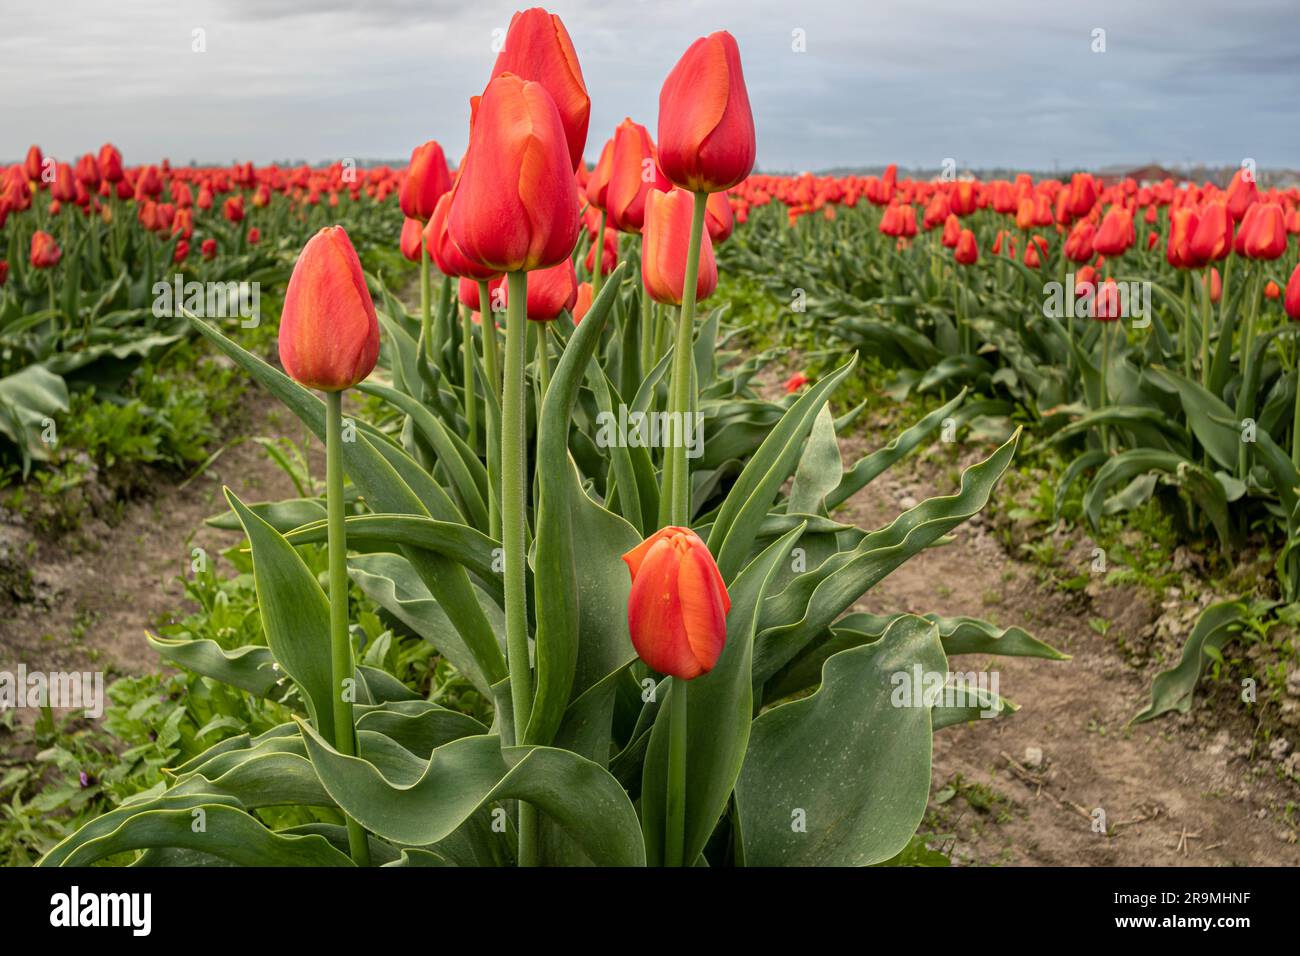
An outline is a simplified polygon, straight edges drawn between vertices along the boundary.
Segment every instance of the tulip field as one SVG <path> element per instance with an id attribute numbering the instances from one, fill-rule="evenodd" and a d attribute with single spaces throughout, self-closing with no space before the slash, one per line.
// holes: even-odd
<path id="1" fill-rule="evenodd" d="M 1294 865 L 1300 863 L 1300 644 L 1300 187 L 1243 165 L 1214 180 L 1101 173 L 920 173 L 892 165 L 845 173 L 764 172 L 755 134 L 766 122 L 733 33 L 684 30 L 651 114 L 600 130 L 592 122 L 581 25 L 536 7 L 513 15 L 490 75 L 464 78 L 464 155 L 443 150 L 453 131 L 414 126 L 407 162 L 173 164 L 108 144 L 66 156 L 32 148 L 0 164 L 0 862 L 12 867 L 718 867 Z"/>

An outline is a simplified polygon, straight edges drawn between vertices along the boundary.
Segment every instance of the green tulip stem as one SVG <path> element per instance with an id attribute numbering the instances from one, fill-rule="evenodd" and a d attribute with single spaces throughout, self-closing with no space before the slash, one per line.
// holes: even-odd
<path id="1" fill-rule="evenodd" d="M 1194 326 L 1194 322 L 1191 309 L 1190 294 L 1192 280 L 1190 270 L 1184 274 L 1182 295 L 1183 325 L 1182 347 L 1185 377 L 1190 381 L 1193 376 L 1193 358 L 1192 331 Z"/>
<path id="2" fill-rule="evenodd" d="M 346 559 L 347 548 L 344 515 L 344 488 L 342 440 L 342 391 L 326 392 L 326 443 L 327 533 L 329 576 L 329 596 L 335 749 L 347 756 L 356 756 L 356 742 L 353 715 L 355 673 L 351 641 L 348 630 L 348 579 Z M 344 813 L 351 857 L 358 866 L 370 866 L 367 834 L 357 821 Z"/>
<path id="3" fill-rule="evenodd" d="M 595 241 L 594 250 L 592 254 L 594 268 L 592 274 L 592 287 L 593 299 L 598 296 L 602 286 L 603 239 L 606 227 L 607 211 L 602 208 L 600 218 L 600 229 Z"/>
<path id="4" fill-rule="evenodd" d="M 548 322 L 537 323 L 536 333 L 537 361 L 538 368 L 539 400 L 544 399 L 549 385 L 551 369 L 550 364 L 548 336 Z"/>
<path id="5" fill-rule="evenodd" d="M 1100 410 L 1105 408 L 1109 405 L 1108 394 L 1108 367 L 1110 363 L 1110 338 L 1109 321 L 1103 321 L 1101 327 L 1100 397 L 1099 402 Z M 1109 453 L 1109 438 L 1106 426 L 1104 424 L 1100 426 L 1101 445 L 1104 452 Z"/>
<path id="6" fill-rule="evenodd" d="M 527 272 L 508 272 L 508 295 L 501 440 L 502 544 L 504 551 L 504 588 L 507 650 L 514 729 L 512 743 L 522 743 L 531 714 L 532 682 L 529 659 L 526 604 L 526 508 L 529 498 L 527 476 L 525 373 L 528 326 L 526 315 Z M 521 803 L 519 809 L 518 865 L 533 866 L 537 861 L 537 819 L 535 807 Z"/>
<path id="7" fill-rule="evenodd" d="M 653 302 L 642 281 L 639 291 L 640 319 L 640 365 L 642 378 L 648 376 L 655 363 L 654 357 L 655 343 L 655 328 L 653 306 Z"/>
<path id="8" fill-rule="evenodd" d="M 670 713 L 667 788 L 665 811 L 666 819 L 664 861 L 665 867 L 680 867 L 684 865 L 686 760 L 687 756 L 687 706 L 689 682 L 674 676 L 670 692 Z"/>
<path id="9" fill-rule="evenodd" d="M 470 309 L 461 307 L 462 352 L 463 364 L 463 380 L 467 436 L 467 442 L 471 449 L 477 449 L 478 418 L 477 411 L 477 391 L 475 379 L 475 356 L 473 326 Z"/>
<path id="10" fill-rule="evenodd" d="M 488 381 L 488 388 L 496 402 L 485 402 L 486 422 L 486 452 L 489 489 L 489 536 L 495 540 L 500 540 L 501 531 L 499 474 L 500 470 L 500 429 L 494 405 L 499 409 L 501 397 L 501 382 L 498 364 L 498 347 L 495 314 L 492 310 L 488 283 L 480 279 L 478 286 L 485 373 Z"/>
<path id="11" fill-rule="evenodd" d="M 432 361 L 434 353 L 432 322 L 432 300 L 428 249 L 422 233 L 421 244 L 420 267 L 421 317 L 421 327 L 427 354 Z"/>
<path id="12" fill-rule="evenodd" d="M 1260 294 L 1259 282 L 1254 270 L 1249 267 L 1245 278 L 1244 294 L 1248 297 L 1249 301 L 1241 343 L 1241 355 L 1242 383 L 1237 398 L 1236 416 L 1238 420 L 1237 425 L 1240 430 L 1244 421 L 1252 413 L 1253 397 L 1249 387 L 1252 371 L 1252 357 L 1254 334 Z M 1238 459 L 1238 478 L 1244 481 L 1247 473 L 1247 443 L 1239 440 Z"/>
<path id="13" fill-rule="evenodd" d="M 674 348 L 670 421 L 676 421 L 680 429 L 675 441 L 667 450 L 662 495 L 669 505 L 667 525 L 686 526 L 690 520 L 691 488 L 685 436 L 691 427 L 687 419 L 696 402 L 692 396 L 693 372 L 693 347 L 697 284 L 706 206 L 708 193 L 696 192 L 694 199 L 693 216 L 686 261 L 681 311 Z"/>
<path id="14" fill-rule="evenodd" d="M 1201 289 L 1201 367 L 1201 380 L 1203 387 L 1208 389 L 1209 385 L 1210 367 L 1208 346 L 1211 333 L 1212 315 L 1212 304 L 1211 295 L 1212 291 L 1213 265 L 1207 265 Z"/>

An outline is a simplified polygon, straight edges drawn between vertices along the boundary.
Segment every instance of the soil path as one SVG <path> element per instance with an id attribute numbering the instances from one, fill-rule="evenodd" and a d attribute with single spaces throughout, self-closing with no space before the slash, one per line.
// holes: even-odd
<path id="1" fill-rule="evenodd" d="M 30 579 L 23 582 L 21 599 L 0 598 L 0 670 L 13 671 L 20 662 L 31 670 L 105 670 L 107 680 L 118 674 L 148 672 L 159 667 L 159 658 L 145 641 L 145 631 L 187 606 L 179 576 L 190 571 L 193 547 L 205 548 L 210 559 L 239 540 L 239 535 L 205 526 L 204 519 L 227 509 L 221 488 L 228 486 L 247 502 L 295 496 L 292 481 L 253 436 L 288 436 L 303 444 L 304 428 L 267 393 L 253 387 L 246 395 L 247 411 L 218 456 L 202 473 L 187 479 L 161 477 L 151 493 L 127 502 L 112 526 L 97 519 L 53 542 L 17 525 L 0 525 L 0 543 L 13 561 L 22 560 L 30 571 Z M 314 475 L 324 475 L 319 454 L 309 455 Z"/>
<path id="2" fill-rule="evenodd" d="M 1247 762 L 1251 729 L 1246 719 L 1194 711 L 1126 729 L 1126 724 L 1149 696 L 1150 674 L 1132 669 L 1120 648 L 1150 626 L 1161 610 L 1131 589 L 1103 589 L 1097 596 L 1048 590 L 1037 582 L 1036 568 L 1008 557 L 981 515 L 956 530 L 954 543 L 927 550 L 902 566 L 862 598 L 857 608 L 879 613 L 905 611 L 975 616 L 1004 626 L 1019 625 L 1073 657 L 1065 662 L 1018 658 L 954 658 L 953 670 L 989 665 L 1000 673 L 1000 692 L 1022 708 L 1013 716 L 945 729 L 936 734 L 932 798 L 926 828 L 957 862 L 981 864 L 1092 865 L 1300 865 L 1293 811 L 1297 788 L 1270 771 L 1268 761 Z M 870 529 L 883 526 L 918 500 L 955 491 L 949 466 L 923 454 L 896 465 L 844 505 L 836 515 Z M 878 442 L 869 430 L 843 443 L 846 462 L 886 441 L 893 431 L 882 428 Z M 971 448 L 960 456 L 963 468 L 985 456 L 989 450 Z M 1113 622 L 1104 637 L 1089 625 L 1097 616 Z M 1107 834 L 1093 827 L 1097 810 L 1104 811 Z"/>

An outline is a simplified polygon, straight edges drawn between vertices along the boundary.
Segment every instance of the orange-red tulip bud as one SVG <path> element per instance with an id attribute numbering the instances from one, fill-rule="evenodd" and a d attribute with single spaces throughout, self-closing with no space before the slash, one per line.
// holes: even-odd
<path id="1" fill-rule="evenodd" d="M 279 333 L 279 355 L 287 373 L 302 385 L 327 391 L 337 391 L 354 385 L 368 377 L 378 359 L 379 331 L 374 305 L 357 255 L 345 231 L 340 225 L 323 228 L 306 244 L 296 262 L 285 296 Z"/>
<path id="2" fill-rule="evenodd" d="M 565 259 L 575 246 L 579 225 L 579 201 L 561 118 L 554 101 L 543 86 L 508 73 L 491 80 L 478 106 L 460 179 L 453 188 L 447 228 L 452 241 L 468 259 L 493 270 L 505 272 L 547 268 Z"/>
<path id="3" fill-rule="evenodd" d="M 658 131 L 660 167 L 671 182 L 690 191 L 720 192 L 741 183 L 753 168 L 756 152 L 755 128 L 744 79 L 738 47 L 731 34 L 723 31 L 695 40 L 671 71 L 660 92 Z"/>
<path id="4" fill-rule="evenodd" d="M 60 247 L 53 236 L 47 232 L 38 229 L 32 235 L 30 251 L 30 261 L 34 268 L 41 269 L 52 268 L 58 264 L 62 255 Z"/>
<path id="5" fill-rule="evenodd" d="M 432 215 L 440 197 L 451 188 L 451 178 L 442 147 L 435 141 L 431 140 L 413 149 L 399 196 L 399 204 L 404 216 L 426 223 Z"/>
<path id="6" fill-rule="evenodd" d="M 656 672 L 688 681 L 712 670 L 722 652 L 726 641 L 726 618 L 730 608 L 730 599 L 714 559 L 704 542 L 691 529 L 671 526 L 657 532 L 623 556 L 633 578 L 628 603 L 628 620 L 632 644 L 643 661 Z"/>
<path id="7" fill-rule="evenodd" d="M 680 188 L 667 193 L 652 191 L 648 198 L 643 234 L 642 271 L 644 287 L 653 300 L 662 304 L 681 305 L 683 299 L 694 198 L 692 194 Z M 700 260 L 696 286 L 697 302 L 706 299 L 716 288 L 718 275 L 710 238 L 705 230 L 701 238 Z"/>

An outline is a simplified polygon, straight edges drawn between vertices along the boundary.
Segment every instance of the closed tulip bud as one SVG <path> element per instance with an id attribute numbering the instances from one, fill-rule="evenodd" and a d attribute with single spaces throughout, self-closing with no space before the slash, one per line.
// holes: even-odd
<path id="1" fill-rule="evenodd" d="M 259 228 L 253 227 L 255 228 L 250 229 L 247 236 L 247 240 L 250 245 L 256 245 L 260 243 L 261 235 Z"/>
<path id="2" fill-rule="evenodd" d="M 954 259 L 958 263 L 967 267 L 978 261 L 979 253 L 975 235 L 971 229 L 962 229 L 954 250 Z"/>
<path id="3" fill-rule="evenodd" d="M 1112 205 L 1105 215 L 1093 238 L 1093 246 L 1095 253 L 1109 257 L 1121 255 L 1132 245 L 1136 237 L 1132 216 L 1126 208 Z"/>
<path id="4" fill-rule="evenodd" d="M 216 239 L 210 237 L 203 240 L 200 245 L 201 254 L 204 260 L 209 260 L 214 259 L 218 251 L 218 247 Z"/>
<path id="5" fill-rule="evenodd" d="M 1173 211 L 1170 215 L 1170 225 L 1166 253 L 1167 261 L 1176 268 L 1197 268 L 1206 263 L 1193 253 L 1191 241 L 1197 230 L 1200 220 L 1194 210 L 1189 208 L 1182 208 Z"/>
<path id="6" fill-rule="evenodd" d="M 1233 250 L 1233 220 L 1229 214 L 1226 204 L 1222 201 L 1215 201 L 1208 204 L 1201 210 L 1198 223 L 1188 243 L 1188 251 L 1193 260 L 1202 263 L 1224 259 Z"/>
<path id="7" fill-rule="evenodd" d="M 585 281 L 579 284 L 575 303 L 572 310 L 573 318 L 575 325 L 579 324 L 591 307 L 594 297 L 593 287 L 590 283 Z"/>
<path id="8" fill-rule="evenodd" d="M 541 85 L 509 74 L 492 79 L 478 107 L 460 179 L 453 189 L 448 219 L 449 237 L 467 258 L 485 267 L 504 272 L 533 270 L 553 266 L 568 257 L 576 242 L 579 226 L 579 203 L 560 116 L 550 95 Z"/>
<path id="9" fill-rule="evenodd" d="M 1099 321 L 1114 321 L 1119 318 L 1121 309 L 1120 295 L 1118 286 L 1114 279 L 1107 279 L 1097 286 L 1096 295 L 1093 310 L 1093 317 Z"/>
<path id="10" fill-rule="evenodd" d="M 712 670 L 721 655 L 726 642 L 726 618 L 730 608 L 730 598 L 714 559 L 704 542 L 689 528 L 671 526 L 662 529 L 623 556 L 631 574 L 632 584 L 628 602 L 628 618 L 631 641 L 641 659 L 654 671 L 689 681 Z"/>
<path id="11" fill-rule="evenodd" d="M 1288 244 L 1288 236 L 1281 207 L 1274 203 L 1256 203 L 1249 208 L 1241 225 L 1242 252 L 1251 259 L 1272 260 L 1279 258 L 1286 251 Z"/>
<path id="12" fill-rule="evenodd" d="M 3 287 L 7 281 L 9 270 L 9 263 L 5 260 L 0 260 L 0 287 Z"/>
<path id="13" fill-rule="evenodd" d="M 600 262 L 600 274 L 604 276 L 612 272 L 617 262 L 618 232 L 611 228 L 606 228 L 602 243 L 592 245 L 589 249 L 585 261 L 585 267 L 588 273 L 594 275 L 596 266 L 595 257 L 598 247 L 601 251 Z"/>
<path id="14" fill-rule="evenodd" d="M 424 243 L 423 226 L 419 220 L 411 218 L 405 218 L 399 244 L 402 255 L 409 261 L 415 263 L 419 262 Z"/>
<path id="15" fill-rule="evenodd" d="M 508 28 L 505 43 L 492 69 L 493 79 L 508 73 L 540 84 L 554 101 L 561 122 L 570 160 L 570 176 L 582 161 L 589 124 L 590 102 L 576 53 L 566 29 L 559 17 L 538 7 L 515 13 Z"/>
<path id="16" fill-rule="evenodd" d="M 1023 231 L 1027 231 L 1033 227 L 1034 200 L 1031 198 L 1023 198 L 1018 204 L 1016 215 L 1016 224 L 1017 228 Z"/>
<path id="17" fill-rule="evenodd" d="M 1211 278 L 1210 285 L 1210 298 L 1212 303 L 1216 304 L 1220 301 L 1222 294 L 1222 281 L 1218 269 L 1212 267 L 1210 271 Z"/>
<path id="18" fill-rule="evenodd" d="M 950 213 L 945 221 L 940 243 L 946 248 L 956 248 L 960 240 L 962 229 L 959 218 L 954 214 Z"/>
<path id="19" fill-rule="evenodd" d="M 121 152 L 110 143 L 105 143 L 100 149 L 98 157 L 98 163 L 100 174 L 105 181 L 112 183 L 119 183 L 124 177 Z"/>
<path id="20" fill-rule="evenodd" d="M 927 203 L 923 213 L 923 226 L 927 231 L 936 228 L 945 223 L 951 214 L 951 206 L 947 196 L 941 192 L 936 192 Z"/>
<path id="21" fill-rule="evenodd" d="M 564 311 L 573 309 L 577 295 L 577 277 L 572 261 L 567 258 L 554 266 L 532 272 L 529 277 L 526 302 L 526 315 L 529 320 L 542 322 L 555 320 Z M 507 306 L 509 299 L 509 291 L 506 285 L 504 296 Z"/>
<path id="22" fill-rule="evenodd" d="M 449 191 L 439 199 L 433 214 L 423 232 L 425 243 L 431 257 L 443 276 L 462 277 L 475 281 L 497 279 L 501 273 L 470 260 L 451 240 L 447 230 L 447 218 L 451 205 L 453 193 Z"/>
<path id="23" fill-rule="evenodd" d="M 480 301 L 478 280 L 463 277 L 458 280 L 457 292 L 459 302 L 474 311 L 480 313 L 484 311 L 484 304 Z M 488 311 L 504 312 L 506 291 L 504 275 L 488 280 L 489 290 L 489 302 L 486 304 Z"/>
<path id="24" fill-rule="evenodd" d="M 644 287 L 653 300 L 662 304 L 682 305 L 694 201 L 691 194 L 679 188 L 667 193 L 652 191 L 648 199 L 643 233 L 642 270 Z M 716 288 L 718 275 L 711 242 L 706 232 L 702 235 L 697 283 L 697 302 L 702 301 L 712 294 Z"/>
<path id="25" fill-rule="evenodd" d="M 1076 263 L 1084 263 L 1090 260 L 1094 254 L 1093 241 L 1096 230 L 1092 223 L 1082 220 L 1073 227 L 1067 239 L 1065 247 L 1065 254 L 1067 259 Z"/>
<path id="26" fill-rule="evenodd" d="M 100 173 L 95 157 L 90 154 L 85 154 L 79 159 L 75 168 L 76 179 L 90 190 L 98 190 L 101 178 Z"/>
<path id="27" fill-rule="evenodd" d="M 795 372 L 788 378 L 784 384 L 784 390 L 789 394 L 794 394 L 806 385 L 809 380 L 805 374 L 801 372 Z"/>
<path id="28" fill-rule="evenodd" d="M 1264 296 L 1266 299 L 1275 300 L 1281 297 L 1281 290 L 1275 281 L 1269 280 L 1266 284 L 1264 290 Z"/>
<path id="29" fill-rule="evenodd" d="M 197 201 L 197 205 L 201 211 L 211 211 L 214 201 L 212 190 L 206 183 L 200 187 Z"/>
<path id="30" fill-rule="evenodd" d="M 1234 222 L 1242 222 L 1248 210 L 1259 198 L 1257 186 L 1253 175 L 1240 168 L 1234 175 L 1227 192 L 1227 210 Z"/>
<path id="31" fill-rule="evenodd" d="M 52 235 L 42 230 L 37 230 L 32 234 L 30 253 L 30 261 L 33 267 L 40 269 L 52 268 L 58 264 L 62 255 L 60 247 Z"/>
<path id="32" fill-rule="evenodd" d="M 597 209 L 604 210 L 607 204 L 607 194 L 612 172 L 613 153 L 615 140 L 612 138 L 605 143 L 600 156 L 587 181 L 585 189 L 588 203 Z"/>
<path id="33" fill-rule="evenodd" d="M 62 202 L 75 202 L 76 196 L 75 174 L 71 166 L 66 163 L 57 163 L 56 168 L 56 174 L 50 190 L 52 198 Z"/>
<path id="34" fill-rule="evenodd" d="M 654 146 L 646 129 L 627 118 L 616 129 L 605 206 L 608 224 L 617 231 L 640 234 L 643 225 L 646 197 L 651 190 L 666 191 L 672 187 L 659 170 L 655 158 Z"/>
<path id="35" fill-rule="evenodd" d="M 425 223 L 430 219 L 441 196 L 450 190 L 452 183 L 442 146 L 431 140 L 413 149 L 399 196 L 399 204 L 404 216 Z"/>
<path id="36" fill-rule="evenodd" d="M 32 145 L 27 152 L 23 168 L 27 180 L 40 183 L 44 160 L 43 154 L 38 145 Z"/>
<path id="37" fill-rule="evenodd" d="M 1069 189 L 1069 210 L 1073 218 L 1079 219 L 1088 214 L 1096 203 L 1097 197 L 1097 190 L 1095 181 L 1089 173 L 1077 173 L 1072 177 Z"/>
<path id="38" fill-rule="evenodd" d="M 964 217 L 974 212 L 977 207 L 977 201 L 976 184 L 969 180 L 962 180 L 955 185 L 950 198 L 951 209 L 953 213 L 960 217 Z"/>
<path id="39" fill-rule="evenodd" d="M 286 372 L 301 385 L 326 391 L 339 391 L 363 381 L 373 369 L 379 352 L 379 331 L 376 313 L 359 259 L 344 229 L 339 226 L 325 227 L 306 244 L 297 260 L 284 299 L 279 336 L 279 355 Z"/>
<path id="40" fill-rule="evenodd" d="M 660 94 L 658 132 L 660 167 L 671 182 L 690 191 L 721 192 L 742 182 L 752 170 L 756 153 L 755 129 L 736 40 L 724 30 L 699 39 L 692 44 L 667 77 Z"/>
<path id="41" fill-rule="evenodd" d="M 184 239 L 180 239 L 177 243 L 173 256 L 173 262 L 176 264 L 181 264 L 188 258 L 190 251 L 189 243 Z"/>
<path id="42" fill-rule="evenodd" d="M 1090 265 L 1085 265 L 1076 272 L 1075 283 L 1075 292 L 1076 296 L 1086 295 L 1090 296 L 1094 294 L 1097 270 Z"/>
<path id="43" fill-rule="evenodd" d="M 711 241 L 715 247 L 729 238 L 734 228 L 734 218 L 732 206 L 727 193 L 723 192 L 710 193 L 706 202 L 705 224 Z"/>
<path id="44" fill-rule="evenodd" d="M 245 217 L 245 212 L 243 195 L 228 197 L 223 204 L 223 215 L 230 222 L 236 224 L 242 222 Z"/>
<path id="45" fill-rule="evenodd" d="M 1284 306 L 1289 319 L 1300 321 L 1300 265 L 1297 265 L 1291 274 L 1286 287 L 1284 302 Z"/>
<path id="46" fill-rule="evenodd" d="M 163 186 L 160 172 L 157 167 L 150 165 L 140 172 L 135 184 L 135 199 L 140 200 L 147 198 L 155 198 L 161 194 Z"/>
<path id="47" fill-rule="evenodd" d="M 1024 258 L 1024 263 L 1028 268 L 1037 269 L 1041 267 L 1041 261 L 1037 245 L 1029 242 L 1026 247 Z"/>

